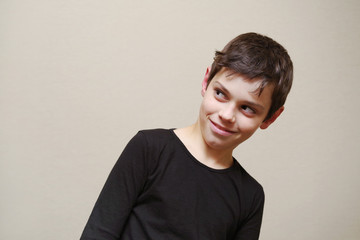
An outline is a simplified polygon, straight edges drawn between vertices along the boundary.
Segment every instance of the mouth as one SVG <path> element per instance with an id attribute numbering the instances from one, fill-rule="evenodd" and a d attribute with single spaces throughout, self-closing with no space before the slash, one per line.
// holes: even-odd
<path id="1" fill-rule="evenodd" d="M 222 136 L 229 136 L 234 134 L 235 132 L 228 129 L 214 122 L 210 119 L 209 118 L 210 126 L 213 131 L 214 132 Z"/>

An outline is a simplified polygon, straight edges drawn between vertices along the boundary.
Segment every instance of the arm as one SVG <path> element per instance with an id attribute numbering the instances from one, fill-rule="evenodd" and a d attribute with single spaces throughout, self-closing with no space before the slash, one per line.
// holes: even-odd
<path id="1" fill-rule="evenodd" d="M 143 134 L 139 132 L 128 144 L 119 158 L 111 172 L 102 190 L 81 236 L 81 240 L 106 240 L 119 239 L 125 225 L 126 225 L 127 219 L 146 181 L 147 174 L 146 167 L 146 143 Z"/>
<path id="2" fill-rule="evenodd" d="M 259 188 L 259 189 L 255 195 L 252 205 L 252 209 L 249 215 L 244 221 L 238 231 L 234 239 L 235 240 L 258 240 L 259 238 L 261 225 L 262 221 L 264 202 L 265 198 L 264 193 L 262 188 Z"/>

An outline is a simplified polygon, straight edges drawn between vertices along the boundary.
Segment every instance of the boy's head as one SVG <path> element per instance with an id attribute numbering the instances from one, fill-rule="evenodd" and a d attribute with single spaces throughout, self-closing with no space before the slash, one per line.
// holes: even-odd
<path id="1" fill-rule="evenodd" d="M 259 88 L 259 95 L 261 95 L 263 89 L 268 85 L 273 85 L 274 88 L 271 99 L 272 100 L 270 109 L 264 121 L 270 119 L 278 109 L 282 107 L 291 88 L 293 76 L 293 67 L 292 62 L 286 50 L 279 44 L 270 38 L 256 33 L 247 33 L 238 36 L 229 42 L 222 51 L 216 51 L 214 59 L 209 75 L 207 84 L 209 84 L 216 74 L 223 68 L 227 68 L 234 72 L 242 75 L 249 79 L 261 79 L 261 84 Z"/>

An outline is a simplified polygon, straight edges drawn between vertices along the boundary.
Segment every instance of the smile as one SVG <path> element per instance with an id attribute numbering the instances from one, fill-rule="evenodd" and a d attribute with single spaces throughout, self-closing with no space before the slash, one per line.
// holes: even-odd
<path id="1" fill-rule="evenodd" d="M 229 136 L 235 133 L 236 132 L 226 129 L 226 128 L 219 125 L 215 123 L 211 120 L 209 119 L 211 130 L 212 128 L 212 131 L 222 136 Z"/>

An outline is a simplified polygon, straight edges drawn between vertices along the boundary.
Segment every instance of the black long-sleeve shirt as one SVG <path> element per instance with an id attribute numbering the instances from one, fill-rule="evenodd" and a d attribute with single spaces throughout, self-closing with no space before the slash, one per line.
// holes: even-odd
<path id="1" fill-rule="evenodd" d="M 97 201 L 82 235 L 81 240 L 110 240 L 115 239 L 128 240 L 132 239 L 137 240 L 213 240 L 229 239 L 248 240 L 258 239 L 261 225 L 264 201 L 264 193 L 262 188 L 240 165 L 234 158 L 234 165 L 227 169 L 216 170 L 206 166 L 195 159 L 172 130 L 157 129 L 140 131 L 127 145 L 111 172 Z"/>

